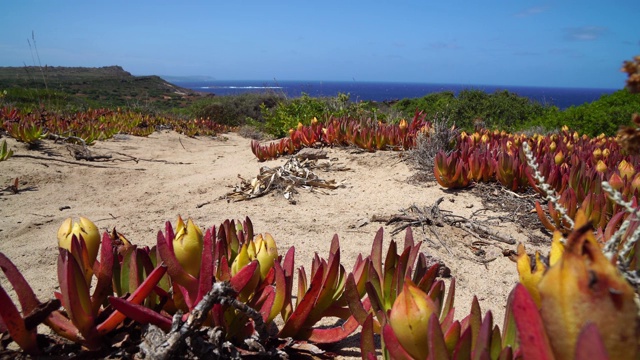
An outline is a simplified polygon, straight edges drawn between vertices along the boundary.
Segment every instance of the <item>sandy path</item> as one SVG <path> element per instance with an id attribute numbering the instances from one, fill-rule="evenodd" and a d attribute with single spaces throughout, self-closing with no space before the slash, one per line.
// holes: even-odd
<path id="1" fill-rule="evenodd" d="M 6 191 L 0 194 L 0 250 L 16 263 L 41 299 L 49 298 L 57 287 L 56 264 L 56 230 L 65 218 L 82 215 L 92 219 L 101 230 L 116 228 L 136 244 L 154 245 L 157 233 L 168 219 L 174 222 L 178 214 L 191 218 L 202 227 L 216 226 L 225 219 L 251 217 L 256 232 L 270 232 L 275 238 L 282 255 L 289 246 L 296 246 L 296 265 L 309 268 L 314 251 L 326 258 L 332 234 L 339 234 L 344 266 L 350 270 L 358 253 L 368 254 L 374 236 L 381 223 L 372 223 L 357 228 L 358 220 L 376 215 L 390 215 L 413 204 L 421 206 L 431 205 L 440 197 L 446 197 L 440 208 L 465 216 L 482 207 L 480 201 L 467 192 L 449 193 L 434 184 L 416 184 L 406 181 L 414 173 L 398 152 L 353 153 L 346 149 L 328 149 L 329 156 L 352 170 L 341 172 L 319 172 L 320 177 L 344 182 L 345 186 L 326 195 L 302 191 L 296 197 L 298 205 L 291 205 L 280 195 L 270 195 L 249 201 L 232 203 L 218 199 L 239 182 L 237 176 L 253 178 L 261 166 L 276 166 L 285 163 L 284 158 L 259 164 L 249 149 L 249 140 L 228 133 L 223 138 L 190 138 L 164 130 L 145 138 L 123 136 L 91 146 L 94 155 L 108 155 L 125 161 L 128 156 L 144 159 L 139 161 L 85 162 L 79 166 L 57 160 L 75 161 L 65 145 L 46 142 L 41 150 L 32 151 L 10 138 L 8 142 L 18 156 L 0 163 L 0 187 L 6 187 L 18 176 L 23 188 L 35 188 L 15 195 Z M 498 257 L 485 266 L 469 259 L 475 257 L 467 245 L 474 240 L 459 229 L 437 228 L 451 255 L 429 234 L 415 228 L 415 239 L 432 238 L 422 246 L 422 250 L 444 261 L 457 281 L 456 295 L 457 319 L 468 312 L 473 294 L 478 296 L 483 311 L 492 310 L 497 323 L 501 325 L 507 294 L 518 279 L 515 264 L 501 255 L 501 249 L 515 249 L 514 245 L 495 243 L 484 247 L 488 258 Z M 519 241 L 526 241 L 513 225 L 506 229 Z M 391 226 L 385 229 L 385 246 L 389 242 Z M 395 238 L 402 242 L 404 231 Z M 23 157 L 19 155 L 37 156 L 43 159 Z"/>

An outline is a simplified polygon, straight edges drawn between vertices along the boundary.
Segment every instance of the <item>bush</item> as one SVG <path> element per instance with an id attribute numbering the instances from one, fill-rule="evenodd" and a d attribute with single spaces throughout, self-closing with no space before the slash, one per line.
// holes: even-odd
<path id="1" fill-rule="evenodd" d="M 370 118 L 378 120 L 384 120 L 384 115 L 378 113 L 379 105 L 374 102 L 351 102 L 349 94 L 340 93 L 334 97 L 311 97 L 307 94 L 303 93 L 301 97 L 279 101 L 276 107 L 270 108 L 263 106 L 262 113 L 265 120 L 263 125 L 264 131 L 276 137 L 282 137 L 288 134 L 289 129 L 295 128 L 300 122 L 304 125 L 309 125 L 314 117 L 321 121 L 334 117 Z"/>
<path id="2" fill-rule="evenodd" d="M 561 128 L 564 124 L 573 130 L 592 136 L 596 136 L 602 133 L 611 136 L 615 134 L 622 125 L 631 125 L 631 116 L 635 113 L 640 111 L 640 94 L 632 94 L 626 88 L 609 95 L 604 95 L 599 99 L 591 103 L 587 103 L 579 106 L 573 106 L 563 111 L 550 111 L 532 122 L 530 125 L 541 125 L 547 129 Z"/>
<path id="3" fill-rule="evenodd" d="M 551 109 L 536 102 L 532 102 L 528 98 L 519 96 L 506 90 L 488 94 L 480 90 L 463 90 L 456 97 L 454 93 L 450 91 L 429 94 L 421 98 L 409 99 L 404 99 L 395 104 L 394 107 L 404 112 L 407 117 L 417 109 L 432 114 L 438 114 L 448 119 L 450 123 L 466 130 L 471 130 L 475 127 L 476 123 L 481 121 L 486 128 L 512 130 L 533 119 L 540 117 Z"/>
<path id="4" fill-rule="evenodd" d="M 195 118 L 208 118 L 222 125 L 235 126 L 241 126 L 246 124 L 248 119 L 260 123 L 264 122 L 262 107 L 269 110 L 285 99 L 283 96 L 270 92 L 263 93 L 248 93 L 237 95 L 217 96 L 213 96 L 202 99 L 194 103 L 186 110 L 186 114 L 190 117 Z"/>

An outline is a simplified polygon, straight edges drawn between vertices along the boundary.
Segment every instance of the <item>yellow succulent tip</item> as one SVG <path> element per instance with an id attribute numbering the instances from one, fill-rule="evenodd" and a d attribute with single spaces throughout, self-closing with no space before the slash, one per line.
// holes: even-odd
<path id="1" fill-rule="evenodd" d="M 186 225 L 179 215 L 178 218 L 175 237 L 173 241 L 173 248 L 175 256 L 182 267 L 186 272 L 195 277 L 198 277 L 201 265 L 201 261 L 203 248 L 203 237 L 201 229 L 195 225 L 191 219 L 189 218 Z"/>
<path id="2" fill-rule="evenodd" d="M 517 250 L 518 255 L 517 260 L 517 268 L 520 281 L 525 287 L 538 307 L 540 307 L 541 303 L 540 294 L 538 289 L 538 285 L 547 267 L 541 261 L 539 252 L 536 252 L 535 259 L 535 268 L 532 268 L 529 256 L 526 252 L 523 244 L 519 244 Z"/>
<path id="3" fill-rule="evenodd" d="M 91 273 L 91 269 L 97 257 L 101 241 L 101 237 L 98 229 L 93 222 L 84 217 L 80 217 L 78 222 L 73 222 L 72 218 L 65 219 L 59 228 L 57 233 L 58 243 L 59 247 L 71 251 L 71 244 L 74 235 L 80 241 L 84 242 L 87 252 L 89 263 L 83 265 L 87 268 L 86 276 L 88 281 L 90 281 Z"/>

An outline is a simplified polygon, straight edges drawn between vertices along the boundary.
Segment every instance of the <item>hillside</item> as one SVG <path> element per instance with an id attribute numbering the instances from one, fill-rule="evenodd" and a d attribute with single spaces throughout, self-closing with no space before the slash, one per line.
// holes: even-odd
<path id="1" fill-rule="evenodd" d="M 25 67 L 0 67 L 0 90 L 7 90 L 7 100 L 22 104 L 27 103 L 37 103 L 46 100 L 56 100 L 60 102 L 70 102 L 77 106 L 90 106 L 94 107 L 111 106 L 144 107 L 159 109 L 166 109 L 186 106 L 194 98 L 200 98 L 202 94 L 172 84 L 157 76 L 134 76 L 119 66 L 111 66 L 98 68 L 78 67 L 43 67 L 27 66 Z"/>

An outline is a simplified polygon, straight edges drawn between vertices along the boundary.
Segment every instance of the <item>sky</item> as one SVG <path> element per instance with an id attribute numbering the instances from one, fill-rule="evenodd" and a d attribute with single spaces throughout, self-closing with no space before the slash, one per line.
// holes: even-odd
<path id="1" fill-rule="evenodd" d="M 119 65 L 134 75 L 207 76 L 217 80 L 294 80 L 410 82 L 448 84 L 599 88 L 616 89 L 623 87 L 625 76 L 620 70 L 622 62 L 640 54 L 640 1 L 464 1 L 449 0 L 437 1 L 330 1 L 241 1 L 143 1 L 7 0 L 0 5 L 0 66 L 48 65 L 97 67 Z"/>

